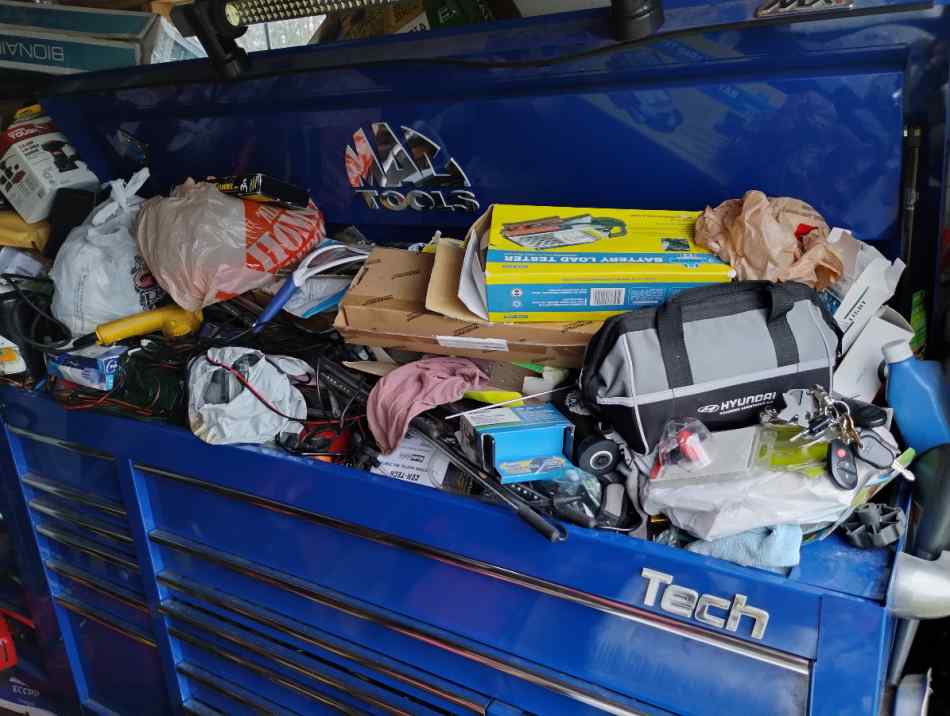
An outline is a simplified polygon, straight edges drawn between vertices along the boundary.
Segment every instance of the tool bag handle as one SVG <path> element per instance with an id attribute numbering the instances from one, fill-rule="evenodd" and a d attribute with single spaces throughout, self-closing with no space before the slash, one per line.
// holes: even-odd
<path id="1" fill-rule="evenodd" d="M 661 354 L 670 389 L 688 386 L 694 383 L 685 341 L 683 315 L 683 307 L 694 304 L 707 304 L 752 295 L 759 297 L 758 307 L 768 309 L 767 326 L 775 347 L 779 367 L 795 364 L 799 361 L 797 344 L 793 333 L 787 321 L 787 314 L 799 297 L 792 285 L 758 281 L 743 281 L 691 289 L 678 294 L 659 306 L 656 311 L 656 328 Z"/>

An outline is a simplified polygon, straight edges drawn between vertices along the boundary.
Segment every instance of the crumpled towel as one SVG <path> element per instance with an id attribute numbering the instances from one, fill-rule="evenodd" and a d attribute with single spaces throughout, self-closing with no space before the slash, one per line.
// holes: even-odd
<path id="1" fill-rule="evenodd" d="M 686 549 L 693 552 L 723 559 L 742 565 L 763 569 L 784 571 L 799 564 L 802 541 L 802 528 L 798 525 L 787 524 L 753 529 L 737 534 L 710 541 L 698 540 L 686 545 Z"/>
<path id="2" fill-rule="evenodd" d="M 736 270 L 738 280 L 798 281 L 821 291 L 842 276 L 844 268 L 841 256 L 827 241 L 829 227 L 819 213 L 807 203 L 790 197 L 770 198 L 760 191 L 753 190 L 746 193 L 742 199 L 730 199 L 713 208 L 707 207 L 695 224 L 695 242 L 713 251 Z"/>
<path id="3" fill-rule="evenodd" d="M 428 409 L 460 399 L 466 391 L 487 382 L 488 378 L 472 360 L 464 358 L 437 357 L 419 360 L 405 365 L 391 372 L 377 382 L 370 394 L 367 406 L 367 415 L 370 428 L 383 454 L 391 453 L 398 445 L 406 433 L 412 418 Z"/>

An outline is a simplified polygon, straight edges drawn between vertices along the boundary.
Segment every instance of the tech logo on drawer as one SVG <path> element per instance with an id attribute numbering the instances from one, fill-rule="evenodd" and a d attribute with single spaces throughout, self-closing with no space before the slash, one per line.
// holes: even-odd
<path id="1" fill-rule="evenodd" d="M 689 618 L 704 624 L 736 633 L 743 616 L 752 619 L 752 638 L 760 640 L 764 637 L 769 620 L 769 612 L 748 605 L 747 596 L 742 594 L 735 594 L 731 600 L 709 594 L 700 594 L 698 591 L 675 584 L 673 575 L 644 567 L 641 571 L 641 576 L 648 581 L 644 599 L 644 606 L 655 607 L 659 596 L 659 608 L 674 615 Z"/>

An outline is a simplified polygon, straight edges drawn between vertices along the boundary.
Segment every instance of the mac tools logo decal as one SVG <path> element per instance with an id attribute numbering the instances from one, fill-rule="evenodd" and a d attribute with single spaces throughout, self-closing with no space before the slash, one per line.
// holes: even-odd
<path id="1" fill-rule="evenodd" d="M 345 148 L 345 164 L 349 183 L 370 209 L 400 211 L 408 209 L 419 211 L 448 210 L 474 212 L 480 207 L 468 179 L 461 167 L 438 143 L 416 130 L 402 125 L 400 139 L 388 123 L 373 123 L 371 127 L 373 143 L 362 128 L 353 133 L 353 145 Z"/>

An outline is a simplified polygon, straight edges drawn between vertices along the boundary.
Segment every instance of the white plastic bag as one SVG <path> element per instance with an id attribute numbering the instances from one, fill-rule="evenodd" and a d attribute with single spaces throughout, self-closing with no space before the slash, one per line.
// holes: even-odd
<path id="1" fill-rule="evenodd" d="M 260 443 L 272 442 L 279 434 L 298 435 L 306 416 L 306 403 L 300 391 L 293 385 L 294 381 L 310 382 L 312 370 L 300 366 L 301 361 L 285 357 L 268 357 L 259 351 L 238 347 L 210 348 L 205 355 L 193 359 L 189 369 L 188 394 L 188 417 L 192 433 L 209 444 Z M 249 386 L 281 414 L 270 408 L 224 365 L 238 371 Z"/>
<path id="2" fill-rule="evenodd" d="M 717 474 L 713 472 L 702 475 L 689 474 L 673 479 L 640 479 L 640 498 L 643 509 L 650 515 L 665 514 L 675 526 L 703 540 L 714 540 L 758 528 L 784 524 L 812 526 L 835 522 L 854 507 L 864 502 L 892 476 L 888 471 L 882 471 L 858 459 L 858 485 L 852 490 L 839 489 L 827 474 L 809 475 L 801 472 L 752 466 L 741 449 L 735 448 L 755 427 L 712 434 L 711 440 L 734 440 L 714 447 L 720 457 L 710 469 L 722 464 L 727 471 Z M 896 444 L 892 436 L 882 428 L 877 432 L 887 443 Z"/>
<path id="3" fill-rule="evenodd" d="M 210 183 L 188 180 L 173 191 L 170 197 L 156 197 L 146 202 L 140 213 L 137 226 L 138 247 L 159 283 L 183 309 L 194 310 L 266 285 L 272 281 L 276 272 L 294 265 L 326 236 L 322 213 L 314 206 L 304 209 L 289 209 L 225 195 Z"/>
<path id="4" fill-rule="evenodd" d="M 138 249 L 131 229 L 143 201 L 136 193 L 148 178 L 148 169 L 141 169 L 126 182 L 122 180 L 111 181 L 112 192 L 110 198 L 96 207 L 82 224 L 71 231 L 57 254 L 51 273 L 55 288 L 51 307 L 53 315 L 67 325 L 74 336 L 90 333 L 100 324 L 154 308 L 166 294 L 155 281 Z"/>

